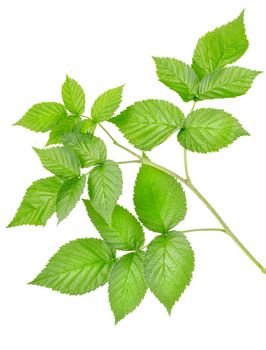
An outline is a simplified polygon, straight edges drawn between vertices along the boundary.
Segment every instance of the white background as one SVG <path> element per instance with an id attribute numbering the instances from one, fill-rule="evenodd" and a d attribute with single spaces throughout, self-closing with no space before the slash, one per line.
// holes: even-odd
<path id="1" fill-rule="evenodd" d="M 57 227 L 55 218 L 51 219 L 46 227 L 38 228 L 27 226 L 10 229 L 4 229 L 14 214 L 26 188 L 36 179 L 47 176 L 31 147 L 43 147 L 47 138 L 46 134 L 36 134 L 19 127 L 11 127 L 32 104 L 43 101 L 60 101 L 60 88 L 66 73 L 80 82 L 87 95 L 87 115 L 93 101 L 104 90 L 126 83 L 122 108 L 140 99 L 161 98 L 174 102 L 187 113 L 192 106 L 183 103 L 179 96 L 158 82 L 151 55 L 175 57 L 190 63 L 197 39 L 207 31 L 236 17 L 245 7 L 247 32 L 251 46 L 238 65 L 266 71 L 265 1 L 219 1 L 207 0 L 195 1 L 145 0 L 50 1 L 9 0 L 1 2 L 0 17 L 1 49 L 0 60 L 1 117 L 0 140 L 1 159 L 0 256 L 0 348 L 4 350 L 31 349 L 159 349 L 230 349 L 247 349 L 266 350 L 265 326 L 266 322 L 266 278 L 230 239 L 220 232 L 191 233 L 189 237 L 196 253 L 196 266 L 193 281 L 173 310 L 171 318 L 151 293 L 147 294 L 140 307 L 116 326 L 108 303 L 106 286 L 82 297 L 72 297 L 27 284 L 41 269 L 53 253 L 63 244 L 78 237 L 97 236 L 81 203 L 65 221 Z M 266 266 L 266 227 L 265 222 L 266 174 L 265 159 L 266 139 L 266 114 L 265 110 L 266 76 L 260 75 L 249 93 L 241 98 L 203 102 L 200 106 L 213 106 L 227 110 L 240 120 L 252 136 L 241 138 L 228 148 L 215 154 L 205 155 L 189 154 L 190 173 L 194 182 L 214 205 L 238 236 Z M 189 209 L 186 219 L 180 224 L 180 228 L 217 226 L 213 217 L 191 193 L 187 192 Z M 153 151 L 150 156 L 158 162 L 182 173 L 182 153 L 174 136 Z M 132 187 L 137 170 L 137 165 L 123 166 L 125 186 L 120 203 L 132 209 Z M 118 160 L 129 159 L 128 155 L 111 145 L 108 158 Z M 107 126 L 122 141 L 121 135 L 107 122 Z M 147 233 L 148 241 L 154 234 Z"/>

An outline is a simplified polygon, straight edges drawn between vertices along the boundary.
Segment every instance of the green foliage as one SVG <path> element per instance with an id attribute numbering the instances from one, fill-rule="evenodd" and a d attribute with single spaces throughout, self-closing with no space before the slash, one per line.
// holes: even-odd
<path id="1" fill-rule="evenodd" d="M 147 289 L 146 282 L 144 276 L 144 252 L 137 252 L 126 254 L 117 261 L 112 271 L 109 282 L 109 299 L 112 310 L 114 314 L 116 323 L 125 317 L 129 313 L 133 311 L 140 303 L 144 297 Z"/>
<path id="2" fill-rule="evenodd" d="M 57 195 L 61 187 L 63 182 L 60 178 L 56 177 L 47 178 L 35 181 L 26 191 L 25 195 L 13 219 L 8 226 L 9 227 L 19 226 L 24 225 L 40 225 L 44 226 L 49 218 L 52 216 L 56 209 L 56 203 Z"/>
<path id="3" fill-rule="evenodd" d="M 65 108 L 62 104 L 53 102 L 44 102 L 33 105 L 19 121 L 14 124 L 19 125 L 36 132 L 46 132 L 52 129 L 62 118 L 66 117 L 67 113 Z"/>
<path id="4" fill-rule="evenodd" d="M 80 164 L 79 160 L 76 155 L 65 147 L 52 147 L 54 148 L 41 149 L 33 148 L 38 155 L 44 168 L 56 175 L 65 178 L 72 178 L 80 175 Z"/>
<path id="5" fill-rule="evenodd" d="M 190 282 L 194 268 L 194 253 L 184 233 L 207 230 L 223 231 L 236 243 L 262 272 L 266 274 L 266 268 L 261 265 L 232 232 L 214 208 L 193 184 L 188 169 L 187 150 L 200 153 L 214 152 L 229 145 L 238 138 L 249 134 L 232 115 L 220 109 L 209 108 L 195 109 L 195 105 L 204 100 L 238 97 L 245 94 L 250 88 L 259 71 L 228 65 L 235 62 L 244 54 L 248 47 L 244 24 L 244 11 L 235 20 L 204 35 L 197 43 L 191 66 L 175 58 L 154 57 L 158 80 L 179 95 L 184 102 L 193 101 L 191 112 L 185 117 L 180 108 L 165 100 L 151 99 L 136 102 L 115 116 L 122 101 L 123 86 L 111 89 L 100 95 L 92 105 L 91 115 L 85 116 L 85 95 L 80 85 L 67 76 L 62 88 L 63 105 L 55 102 L 35 103 L 16 124 L 37 132 L 50 132 L 46 146 L 60 144 L 64 145 L 42 149 L 34 148 L 44 168 L 56 176 L 35 181 L 28 189 L 14 217 L 8 227 L 24 225 L 45 225 L 52 215 L 56 214 L 59 222 L 66 218 L 75 207 L 85 190 L 87 181 L 89 199 L 83 199 L 90 220 L 103 239 L 85 238 L 72 241 L 61 247 L 35 279 L 30 283 L 73 295 L 87 293 L 109 282 L 109 302 L 117 323 L 138 306 L 149 288 L 170 313 L 173 306 Z M 206 206 L 218 221 L 221 227 L 212 229 L 198 229 L 179 231 L 170 231 L 184 219 L 187 210 L 185 194 L 180 183 L 188 187 Z M 174 133 L 183 149 L 185 177 L 153 162 L 146 152 L 163 143 Z M 135 183 L 133 200 L 138 218 L 118 203 L 122 190 L 123 181 L 119 164 L 137 163 L 141 165 Z M 101 132 L 105 132 L 115 145 L 136 159 L 120 161 L 107 160 L 106 144 L 97 135 L 97 124 Z M 119 143 L 101 123 L 106 121 L 113 123 L 124 135 L 128 142 L 143 152 L 136 152 Z M 148 245 L 144 245 L 145 235 L 141 222 L 148 230 L 159 233 Z M 123 255 L 116 259 L 116 250 L 127 252 Z M 179 149 L 176 162 L 180 161 L 181 153 Z"/>
<path id="6" fill-rule="evenodd" d="M 75 80 L 70 78 L 71 77 L 66 76 L 66 79 L 62 87 L 62 98 L 67 109 L 72 113 L 78 115 L 82 115 L 85 109 L 85 96 L 84 92 L 82 88 Z"/>
<path id="7" fill-rule="evenodd" d="M 170 233 L 156 237 L 148 246 L 144 265 L 145 275 L 148 286 L 153 293 L 166 308 L 170 315 L 174 303 L 178 300 L 185 289 L 190 282 L 194 268 L 194 255 L 191 247 L 188 241 L 183 234 L 176 232 L 170 232 Z"/>
<path id="8" fill-rule="evenodd" d="M 135 250 L 141 247 L 144 243 L 144 233 L 142 227 L 135 217 L 127 210 L 119 205 L 116 205 L 113 211 L 112 216 L 111 222 L 112 223 L 108 224 L 101 215 L 96 212 L 89 200 L 84 200 L 85 205 L 89 216 L 92 222 L 97 230 L 106 242 L 111 245 L 115 249 L 128 251 Z"/>
<path id="9" fill-rule="evenodd" d="M 136 147 L 142 150 L 147 151 L 162 143 L 173 133 L 178 129 L 180 129 L 184 120 L 184 116 L 182 112 L 179 108 L 168 102 L 160 100 L 144 100 L 146 101 L 137 102 L 125 110 L 119 115 L 110 121 L 115 124 L 128 140 L 131 143 Z"/>
<path id="10" fill-rule="evenodd" d="M 239 67 L 230 67 L 228 68 L 222 68 L 215 71 L 211 73 L 204 77 L 200 83 L 198 97 L 199 100 L 213 99 L 218 98 L 230 98 L 240 96 L 244 94 L 249 90 L 251 86 L 253 81 L 260 72 L 247 69 Z"/>
<path id="11" fill-rule="evenodd" d="M 140 220 L 146 227 L 152 231 L 164 233 L 174 227 L 185 217 L 186 211 L 186 200 L 184 192 L 180 184 L 171 176 L 159 170 L 143 164 L 138 174 L 134 190 L 134 199 L 135 209 Z"/>
<path id="12" fill-rule="evenodd" d="M 121 171 L 118 165 L 114 161 L 108 160 L 101 165 L 96 167 L 90 172 L 88 180 L 88 190 L 92 205 L 97 212 L 109 223 L 110 223 L 113 210 L 122 191 L 122 176 Z"/>
<path id="13" fill-rule="evenodd" d="M 109 90 L 104 93 L 97 98 L 92 107 L 91 114 L 92 118 L 97 122 L 99 122 L 107 120 L 111 118 L 119 107 L 122 100 L 123 86 L 119 86 L 119 87 L 112 89 Z"/>
<path id="14" fill-rule="evenodd" d="M 87 176 L 83 175 L 80 177 L 76 177 L 65 181 L 60 189 L 58 193 L 56 204 L 56 211 L 59 222 L 66 218 L 69 214 L 74 208 L 79 200 L 84 190 L 84 189 L 86 182 L 86 177 Z"/>
<path id="15" fill-rule="evenodd" d="M 47 265 L 35 279 L 30 284 L 47 287 L 59 292 L 72 295 L 80 295 L 91 291 L 107 283 L 110 272 L 115 262 L 115 251 L 103 241 L 99 239 L 91 238 L 84 238 L 72 241 L 62 246 L 59 250 L 49 261 Z"/>
<path id="16" fill-rule="evenodd" d="M 199 79 L 196 74 L 194 70 L 187 64 L 183 63 L 183 62 L 173 58 L 165 58 L 153 57 L 156 65 L 158 78 L 162 83 L 179 94 L 183 101 L 187 102 L 197 98 L 198 91 L 199 85 Z"/>
<path id="17" fill-rule="evenodd" d="M 238 60 L 246 51 L 248 47 L 248 40 L 246 36 L 244 22 L 244 10 L 236 19 L 206 34 L 201 38 L 200 38 L 194 51 L 192 67 L 201 79 L 208 74 L 216 69 L 221 68 Z"/>
<path id="18" fill-rule="evenodd" d="M 249 135 L 248 133 L 235 118 L 230 115 L 230 114 L 218 109 L 209 108 L 207 109 L 200 109 L 192 112 L 187 118 L 183 128 L 180 131 L 178 135 L 178 140 L 183 147 L 191 151 L 201 153 L 214 152 L 219 150 L 222 148 L 227 146 L 241 136 Z"/>

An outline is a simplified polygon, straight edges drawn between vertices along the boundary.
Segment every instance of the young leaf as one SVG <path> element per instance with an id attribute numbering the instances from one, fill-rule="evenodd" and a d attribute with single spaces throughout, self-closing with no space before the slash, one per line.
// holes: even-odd
<path id="1" fill-rule="evenodd" d="M 39 103 L 32 106 L 21 119 L 14 124 L 17 125 L 22 126 L 30 130 L 37 132 L 46 132 L 50 130 L 63 118 L 67 115 L 65 107 L 61 104 L 53 102 L 42 102 L 44 103 Z"/>
<path id="2" fill-rule="evenodd" d="M 157 74 L 160 82 L 161 82 L 165 85 L 179 94 L 183 101 L 187 102 L 197 98 L 199 84 L 199 80 L 196 74 L 192 68 L 188 65 L 176 59 L 172 58 L 167 58 L 153 57 L 155 62 L 157 70 Z"/>
<path id="3" fill-rule="evenodd" d="M 91 110 L 91 115 L 93 119 L 97 122 L 99 122 L 107 120 L 111 118 L 119 107 L 122 100 L 123 86 L 119 86 L 119 87 L 112 89 L 109 90 L 104 93 L 97 98 L 94 103 Z"/>
<path id="4" fill-rule="evenodd" d="M 84 190 L 85 185 L 86 181 L 86 175 L 83 175 L 83 176 L 70 179 L 65 181 L 60 189 L 57 197 L 56 206 L 56 211 L 58 219 L 59 222 L 66 218 L 69 214 L 75 207 L 81 196 Z"/>
<path id="5" fill-rule="evenodd" d="M 69 133 L 62 136 L 62 140 L 64 145 L 70 150 L 74 152 L 79 159 L 81 164 L 81 167 L 84 168 L 103 163 L 106 159 L 107 152 L 106 147 L 104 143 L 101 139 L 90 134 L 84 134 L 76 132 L 72 132 L 74 133 Z"/>
<path id="6" fill-rule="evenodd" d="M 144 271 L 143 266 L 145 253 L 140 251 L 134 253 L 130 253 L 123 256 L 119 259 L 112 270 L 109 282 L 109 299 L 112 310 L 114 314 L 116 323 L 123 319 L 126 315 L 134 310 L 140 303 L 144 297 L 147 289 L 146 283 L 144 277 Z"/>
<path id="7" fill-rule="evenodd" d="M 81 130 L 81 125 L 82 121 L 80 117 L 75 115 L 71 115 L 69 116 L 63 117 L 52 129 L 50 133 L 48 141 L 46 145 L 47 146 L 49 145 L 62 144 L 62 135 L 66 133 L 77 131 Z"/>
<path id="8" fill-rule="evenodd" d="M 93 119 L 89 118 L 88 118 L 82 121 L 81 129 L 81 132 L 86 133 L 94 134 L 94 132 L 96 128 L 97 124 L 96 123 Z"/>
<path id="9" fill-rule="evenodd" d="M 80 175 L 80 164 L 79 160 L 75 154 L 64 147 L 52 147 L 54 148 L 41 149 L 33 148 L 38 155 L 44 168 L 58 176 L 66 178 L 72 178 Z"/>
<path id="10" fill-rule="evenodd" d="M 178 224 L 185 217 L 186 211 L 186 200 L 184 192 L 180 184 L 171 176 L 159 170 L 147 165 L 143 165 L 138 173 L 134 190 L 134 203 L 136 212 L 140 220 L 149 230 L 157 232 L 165 233 Z"/>
<path id="11" fill-rule="evenodd" d="M 249 135 L 248 133 L 234 117 L 222 110 L 210 108 L 206 109 L 199 109 L 191 113 L 187 118 L 183 128 L 180 131 L 178 135 L 178 140 L 183 147 L 193 152 L 204 153 L 217 151 L 227 146 L 241 136 Z"/>
<path id="12" fill-rule="evenodd" d="M 106 160 L 103 165 L 95 167 L 89 174 L 88 183 L 88 189 L 91 203 L 96 211 L 109 223 L 110 223 L 113 210 L 122 191 L 122 174 L 120 169 L 118 165 L 114 161 Z"/>
<path id="13" fill-rule="evenodd" d="M 44 226 L 49 218 L 52 216 L 55 211 L 56 207 L 56 201 L 57 195 L 63 182 L 60 178 L 56 177 L 50 177 L 35 181 L 26 191 L 25 195 L 13 219 L 8 226 L 9 227 L 19 226 L 24 225 L 40 225 Z"/>
<path id="14" fill-rule="evenodd" d="M 80 295 L 91 291 L 103 285 L 107 282 L 109 274 L 115 261 L 115 251 L 103 241 L 99 239 L 91 238 L 84 238 L 72 241 L 62 246 L 59 250 L 49 261 L 47 265 L 35 279 L 30 284 L 42 286 L 67 294 L 74 295 Z"/>
<path id="15" fill-rule="evenodd" d="M 144 100 L 146 101 L 137 102 L 130 106 L 119 115 L 116 117 L 111 119 L 110 121 L 115 124 L 131 144 L 140 149 L 146 151 L 150 150 L 165 141 L 173 132 L 182 127 L 184 116 L 182 112 L 179 108 L 168 102 L 161 100 Z"/>
<path id="16" fill-rule="evenodd" d="M 116 204 L 112 214 L 111 223 L 109 224 L 96 212 L 89 200 L 84 200 L 85 205 L 89 216 L 92 222 L 105 241 L 115 249 L 128 251 L 137 249 L 143 246 L 144 242 L 144 233 L 142 227 L 135 217 L 128 211 L 124 208 Z"/>
<path id="17" fill-rule="evenodd" d="M 82 88 L 75 80 L 70 78 L 71 77 L 66 76 L 66 80 L 62 86 L 62 98 L 67 109 L 72 113 L 80 116 L 84 111 L 85 109 L 85 96 L 84 92 Z"/>
<path id="18" fill-rule="evenodd" d="M 236 61 L 244 54 L 248 47 L 248 40 L 245 33 L 244 20 L 244 10 L 236 19 L 229 23 L 218 28 L 211 32 L 209 32 L 200 38 L 194 51 L 193 62 L 192 66 L 200 78 L 201 78 L 218 68 L 224 67 L 226 65 Z"/>
<path id="19" fill-rule="evenodd" d="M 170 315 L 173 306 L 190 282 L 194 268 L 194 253 L 187 239 L 183 234 L 176 232 L 170 232 L 170 233 L 156 237 L 148 246 L 146 254 L 144 266 L 146 282 L 153 293 L 166 308 Z"/>
<path id="20" fill-rule="evenodd" d="M 261 73 L 261 72 L 247 69 L 239 67 L 230 67 L 228 68 L 222 68 L 215 71 L 211 73 L 204 77 L 200 83 L 199 90 L 199 100 L 213 99 L 218 98 L 230 98 L 243 95 L 249 90 L 253 82 L 257 75 Z"/>

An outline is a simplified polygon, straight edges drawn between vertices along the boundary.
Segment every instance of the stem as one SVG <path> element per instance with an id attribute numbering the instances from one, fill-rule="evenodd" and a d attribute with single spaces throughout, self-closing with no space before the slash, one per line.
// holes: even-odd
<path id="1" fill-rule="evenodd" d="M 122 161 L 116 163 L 118 164 L 123 164 L 138 163 L 142 163 L 138 160 L 131 160 L 127 161 Z"/>
<path id="2" fill-rule="evenodd" d="M 190 189 L 205 205 L 217 220 L 221 224 L 223 228 L 225 233 L 231 238 L 246 255 L 262 272 L 266 274 L 266 268 L 260 263 L 258 261 L 249 251 L 235 235 L 221 217 L 211 204 L 207 200 L 197 189 L 191 182 L 190 180 L 184 178 L 172 171 L 158 164 L 157 164 L 146 158 L 144 158 L 117 142 L 107 130 L 100 124 L 100 126 L 110 138 L 115 145 L 126 151 L 134 156 L 139 159 L 142 164 L 146 164 L 151 166 L 162 171 L 167 174 L 176 178 Z"/>
<path id="3" fill-rule="evenodd" d="M 197 232 L 201 232 L 214 231 L 225 232 L 225 229 L 221 228 L 202 228 L 200 229 L 191 229 L 179 231 L 179 232 L 184 233 Z"/>

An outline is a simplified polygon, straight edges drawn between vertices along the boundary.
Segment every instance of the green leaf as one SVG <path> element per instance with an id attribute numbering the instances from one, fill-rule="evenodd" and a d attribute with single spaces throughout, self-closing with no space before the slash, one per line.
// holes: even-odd
<path id="1" fill-rule="evenodd" d="M 184 120 L 184 115 L 180 109 L 167 101 L 159 100 L 144 100 L 146 101 L 137 102 L 130 106 L 119 115 L 110 121 L 115 124 L 131 144 L 140 149 L 146 151 L 150 150 L 163 142 L 173 133 L 178 129 L 181 128 Z"/>
<path id="2" fill-rule="evenodd" d="M 144 233 L 142 227 L 135 217 L 128 211 L 124 208 L 118 205 L 116 205 L 113 211 L 112 216 L 111 223 L 109 224 L 96 212 L 89 200 L 84 200 L 85 205 L 89 216 L 92 222 L 105 241 L 109 244 L 115 249 L 128 251 L 129 250 L 135 250 L 143 246 L 144 242 Z"/>
<path id="3" fill-rule="evenodd" d="M 44 168 L 58 176 L 66 178 L 72 178 L 80 175 L 80 164 L 79 160 L 76 155 L 65 147 L 51 147 L 53 148 L 41 149 L 33 148 L 38 155 Z"/>
<path id="4" fill-rule="evenodd" d="M 84 238 L 72 241 L 62 246 L 55 255 L 51 258 L 46 266 L 41 272 L 30 284 L 47 287 L 59 292 L 72 295 L 80 295 L 91 291 L 103 285 L 107 282 L 109 274 L 115 262 L 115 251 L 103 241 L 99 239 L 91 238 Z"/>
<path id="5" fill-rule="evenodd" d="M 13 219 L 8 226 L 9 227 L 19 226 L 24 225 L 39 225 L 44 226 L 50 217 L 52 216 L 56 209 L 56 201 L 57 195 L 63 182 L 60 178 L 56 177 L 50 177 L 35 181 L 26 191 L 25 195 Z"/>
<path id="6" fill-rule="evenodd" d="M 88 180 L 88 189 L 91 203 L 96 211 L 109 223 L 110 223 L 113 210 L 122 191 L 122 174 L 120 169 L 118 165 L 114 161 L 108 160 L 104 162 L 104 164 L 96 167 L 90 172 Z"/>
<path id="7" fill-rule="evenodd" d="M 58 103 L 52 102 L 42 102 L 44 103 L 39 103 L 32 106 L 20 120 L 13 125 L 17 125 L 22 126 L 30 130 L 38 132 L 46 132 L 50 130 L 63 118 L 67 115 L 66 110 L 64 106 Z"/>
<path id="8" fill-rule="evenodd" d="M 179 94 L 183 101 L 187 102 L 197 98 L 199 84 L 199 80 L 196 74 L 192 68 L 188 65 L 183 62 L 173 58 L 167 58 L 153 57 L 156 65 L 157 70 L 157 74 L 160 82 L 161 82 L 165 85 Z"/>
<path id="9" fill-rule="evenodd" d="M 230 98 L 243 95 L 249 90 L 253 82 L 257 75 L 261 73 L 261 72 L 247 69 L 239 67 L 229 67 L 220 69 L 213 72 L 204 77 L 201 82 L 199 88 L 199 100 L 213 99 L 218 98 Z"/>
<path id="10" fill-rule="evenodd" d="M 68 216 L 70 212 L 74 209 L 82 194 L 83 193 L 86 182 L 86 175 L 83 175 L 83 176 L 71 179 L 65 181 L 59 191 L 56 203 L 56 210 L 59 223 L 60 222 Z"/>
<path id="11" fill-rule="evenodd" d="M 93 119 L 97 122 L 99 122 L 110 119 L 114 114 L 120 105 L 120 104 L 122 100 L 123 86 L 119 86 L 119 87 L 112 89 L 109 90 L 104 93 L 97 98 L 94 103 L 91 110 L 91 115 Z"/>
<path id="12" fill-rule="evenodd" d="M 82 121 L 81 129 L 81 132 L 86 133 L 94 134 L 94 132 L 96 128 L 97 124 L 96 123 L 93 119 L 89 118 Z"/>
<path id="13" fill-rule="evenodd" d="M 130 253 L 121 257 L 115 265 L 112 271 L 109 282 L 109 299 L 112 310 L 114 314 L 116 323 L 123 319 L 126 315 L 134 310 L 140 303 L 144 297 L 147 289 L 146 283 L 144 277 L 144 270 L 143 266 L 144 262 L 144 252 L 137 252 L 133 253 Z"/>
<path id="14" fill-rule="evenodd" d="M 71 77 L 66 76 L 66 80 L 62 86 L 62 98 L 66 107 L 71 113 L 79 115 L 79 116 L 84 112 L 85 108 L 85 96 L 84 92 L 82 88 L 75 80 L 70 78 Z"/>
<path id="15" fill-rule="evenodd" d="M 173 306 L 185 289 L 189 284 L 191 280 L 194 268 L 194 254 L 189 242 L 183 234 L 176 232 L 170 232 L 170 233 L 156 237 L 148 246 L 146 254 L 144 266 L 146 282 L 153 293 L 166 308 L 170 315 Z"/>
<path id="16" fill-rule="evenodd" d="M 209 32 L 200 38 L 194 51 L 193 62 L 192 66 L 200 78 L 201 78 L 213 71 L 226 65 L 236 61 L 244 54 L 248 47 L 248 40 L 246 36 L 244 22 L 244 10 L 236 19 L 229 23 L 218 28 L 213 31 Z"/>
<path id="17" fill-rule="evenodd" d="M 186 201 L 185 194 L 180 184 L 176 180 L 175 178 L 159 170 L 147 165 L 143 165 L 138 173 L 134 190 L 134 203 L 136 212 L 140 220 L 149 230 L 157 232 L 165 233 L 172 228 L 177 225 L 180 221 L 184 219 L 186 212 Z"/>
<path id="18" fill-rule="evenodd" d="M 222 110 L 210 108 L 206 109 L 199 109 L 189 114 L 183 128 L 178 135 L 178 140 L 183 147 L 191 151 L 201 153 L 214 152 L 219 150 L 222 148 L 227 146 L 241 136 L 249 135 L 248 133 L 234 117 Z"/>
<path id="19" fill-rule="evenodd" d="M 69 133 L 62 136 L 62 140 L 64 145 L 70 150 L 74 152 L 79 159 L 81 164 L 82 169 L 90 166 L 103 163 L 106 159 L 107 152 L 106 147 L 104 143 L 101 139 L 90 134 L 84 134 L 76 132 L 74 133 Z"/>
<path id="20" fill-rule="evenodd" d="M 56 126 L 54 126 L 50 133 L 48 141 L 46 145 L 47 146 L 49 145 L 62 144 L 62 135 L 66 133 L 77 131 L 81 130 L 81 125 L 82 121 L 80 117 L 75 115 L 71 115 L 63 118 L 58 122 Z"/>

